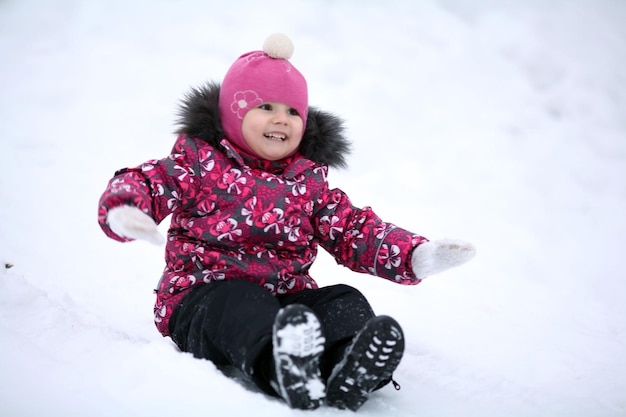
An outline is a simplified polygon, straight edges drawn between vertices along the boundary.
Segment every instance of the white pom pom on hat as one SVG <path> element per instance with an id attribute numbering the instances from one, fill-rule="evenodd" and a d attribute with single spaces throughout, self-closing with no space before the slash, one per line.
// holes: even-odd
<path id="1" fill-rule="evenodd" d="M 267 37 L 267 38 L 263 44 L 263 50 L 266 54 L 272 58 L 289 60 L 293 54 L 294 46 L 291 40 L 285 34 L 279 33 L 274 33 Z"/>

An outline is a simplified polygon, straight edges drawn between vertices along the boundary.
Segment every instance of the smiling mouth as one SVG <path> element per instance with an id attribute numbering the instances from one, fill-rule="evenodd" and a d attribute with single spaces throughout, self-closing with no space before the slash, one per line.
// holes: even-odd
<path id="1" fill-rule="evenodd" d="M 284 135 L 269 133 L 271 134 L 264 134 L 265 137 L 271 140 L 280 141 L 282 141 L 281 142 L 286 140 L 286 136 Z"/>

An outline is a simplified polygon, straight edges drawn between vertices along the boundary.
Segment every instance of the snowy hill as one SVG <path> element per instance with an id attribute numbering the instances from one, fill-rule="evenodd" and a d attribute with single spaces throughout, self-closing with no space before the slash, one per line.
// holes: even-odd
<path id="1" fill-rule="evenodd" d="M 358 205 L 371 205 L 381 217 L 430 238 L 457 237 L 475 242 L 479 256 L 463 267 L 430 278 L 416 287 L 405 287 L 347 271 L 322 252 L 312 272 L 321 285 L 344 282 L 362 289 L 378 313 L 394 315 L 406 329 L 407 353 L 395 376 L 403 390 L 382 389 L 358 413 L 364 416 L 549 416 L 614 417 L 626 415 L 626 276 L 622 263 L 626 242 L 626 7 L 624 0 L 492 1 L 488 0 L 358 1 L 156 1 L 4 0 L 0 10 L 0 262 L 14 266 L 0 270 L 0 416 L 126 416 L 177 415 L 290 416 L 302 414 L 224 377 L 212 364 L 181 353 L 157 333 L 152 322 L 153 289 L 163 268 L 162 248 L 139 242 L 124 245 L 107 239 L 96 224 L 97 201 L 114 170 L 166 155 L 172 144 L 178 102 L 190 86 L 221 78 L 237 55 L 259 47 L 269 32 L 286 32 L 297 46 L 292 61 L 308 79 L 311 104 L 345 117 L 354 148 L 348 170 L 330 172 L 330 184 L 344 189 Z M 352 413 L 322 407 L 315 415 L 338 416 Z"/>

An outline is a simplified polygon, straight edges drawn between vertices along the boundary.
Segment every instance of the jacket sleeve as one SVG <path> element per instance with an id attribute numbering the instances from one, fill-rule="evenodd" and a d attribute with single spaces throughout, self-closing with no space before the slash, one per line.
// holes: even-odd
<path id="1" fill-rule="evenodd" d="M 406 285 L 414 285 L 422 281 L 412 272 L 411 257 L 413 249 L 422 243 L 428 241 L 425 237 L 412 233 L 380 219 L 370 207 L 358 208 L 353 206 L 348 196 L 342 190 L 334 189 L 324 193 L 318 204 L 318 209 L 315 214 L 315 232 L 321 246 L 333 256 L 339 264 L 343 265 L 357 272 L 366 273 Z"/>
<path id="2" fill-rule="evenodd" d="M 106 221 L 108 210 L 123 205 L 130 205 L 139 208 L 159 223 L 176 209 L 181 203 L 181 196 L 185 193 L 194 194 L 195 185 L 199 182 L 196 176 L 198 169 L 197 149 L 191 139 L 181 135 L 177 140 L 169 156 L 160 160 L 150 160 L 134 168 L 127 168 L 117 171 L 100 198 L 98 210 L 98 222 L 105 234 L 113 239 L 124 242 L 131 240 L 118 236 L 112 232 Z"/>

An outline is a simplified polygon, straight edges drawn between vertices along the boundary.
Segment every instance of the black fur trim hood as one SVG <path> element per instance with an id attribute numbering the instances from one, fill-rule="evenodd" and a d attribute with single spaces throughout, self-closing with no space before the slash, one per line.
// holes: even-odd
<path id="1" fill-rule="evenodd" d="M 306 125 L 299 151 L 302 156 L 319 164 L 327 165 L 331 167 L 347 167 L 346 159 L 350 151 L 350 143 L 345 136 L 343 122 L 339 117 L 310 106 Z M 219 115 L 219 103 L 220 83 L 209 82 L 204 85 L 192 88 L 185 96 L 181 103 L 177 123 L 180 127 L 175 132 L 198 138 L 218 149 L 220 142 L 224 137 Z"/>

